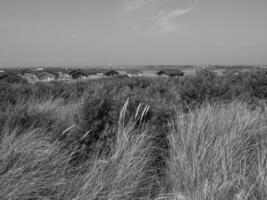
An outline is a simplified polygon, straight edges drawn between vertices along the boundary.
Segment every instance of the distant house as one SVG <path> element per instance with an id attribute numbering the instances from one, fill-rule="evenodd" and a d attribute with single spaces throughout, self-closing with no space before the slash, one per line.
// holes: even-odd
<path id="1" fill-rule="evenodd" d="M 30 69 L 24 69 L 21 73 L 21 77 L 22 77 L 28 81 L 30 83 L 34 83 L 38 81 L 39 81 L 39 80 L 36 75 L 36 72 Z"/>
<path id="2" fill-rule="evenodd" d="M 156 74 L 160 77 L 165 77 L 163 78 L 167 77 L 166 78 L 170 76 L 166 73 L 167 72 L 160 70 L 162 71 L 157 72 Z"/>
<path id="3" fill-rule="evenodd" d="M 97 72 L 96 75 L 101 76 L 105 75 L 104 74 L 103 72 Z"/>
<path id="4" fill-rule="evenodd" d="M 156 73 L 159 77 L 180 77 L 184 75 L 184 72 L 180 71 L 182 70 L 176 69 L 169 69 L 165 70 L 162 70 Z"/>
<path id="5" fill-rule="evenodd" d="M 168 73 L 170 77 L 180 77 L 184 76 L 184 72 L 178 69 L 173 69 L 175 70 L 168 70 L 167 73 Z"/>
<path id="6" fill-rule="evenodd" d="M 4 70 L 0 70 L 0 74 L 6 72 Z"/>
<path id="7" fill-rule="evenodd" d="M 35 74 L 35 72 L 33 70 L 29 69 L 25 69 L 20 73 L 23 75 L 31 74 Z"/>
<path id="8" fill-rule="evenodd" d="M 87 77 L 87 73 L 86 75 L 83 71 L 79 70 L 74 70 L 69 73 L 69 74 L 72 78 L 73 79 L 77 80 L 80 79 L 86 79 Z"/>
<path id="9" fill-rule="evenodd" d="M 143 74 L 142 76 L 145 77 L 152 77 L 150 78 L 154 77 L 157 77 L 157 75 L 155 71 L 156 70 L 142 70 Z"/>
<path id="10" fill-rule="evenodd" d="M 108 77 L 117 77 L 119 74 L 119 72 L 112 70 L 107 72 L 104 74 L 104 75 Z"/>
<path id="11" fill-rule="evenodd" d="M 133 72 L 129 72 L 128 75 L 130 77 L 142 77 L 143 76 L 143 72 L 141 71 L 131 71 Z"/>
<path id="12" fill-rule="evenodd" d="M 58 79 L 61 80 L 68 80 L 72 78 L 70 74 L 65 72 L 66 71 L 59 71 L 58 74 Z"/>
<path id="13" fill-rule="evenodd" d="M 241 72 L 242 71 L 234 70 L 228 70 L 228 69 L 222 72 L 224 73 L 222 74 L 227 75 L 232 75 L 236 76 L 240 74 Z"/>
<path id="14" fill-rule="evenodd" d="M 43 82 L 52 81 L 56 79 L 56 75 L 52 73 L 45 71 L 37 73 L 36 72 L 36 76 L 39 81 Z"/>
<path id="15" fill-rule="evenodd" d="M 68 72 L 70 73 L 67 74 L 72 75 L 74 73 L 76 73 L 78 71 L 84 72 L 80 69 L 74 69 Z"/>

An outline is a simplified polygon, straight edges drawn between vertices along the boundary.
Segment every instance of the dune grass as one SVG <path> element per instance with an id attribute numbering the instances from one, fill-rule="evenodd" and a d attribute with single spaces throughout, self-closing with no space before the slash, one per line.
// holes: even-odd
<path id="1" fill-rule="evenodd" d="M 235 103 L 212 106 L 209 105 L 187 114 L 180 115 L 173 123 L 171 134 L 169 135 L 170 147 L 170 158 L 168 164 L 168 175 L 173 187 L 173 193 L 179 195 L 183 195 L 185 199 L 195 200 L 208 199 L 224 200 L 233 199 L 239 200 L 254 199 L 267 199 L 267 123 L 266 114 L 259 110 L 252 111 L 243 103 Z"/>
<path id="2" fill-rule="evenodd" d="M 222 104 L 206 105 L 187 113 L 177 113 L 176 117 L 170 120 L 168 128 L 165 134 L 168 142 L 167 146 L 159 146 L 158 139 L 163 135 L 158 133 L 156 128 L 151 131 L 151 123 L 138 124 L 147 112 L 148 107 L 141 108 L 137 107 L 136 114 L 128 121 L 124 118 L 129 102 L 127 101 L 121 111 L 115 136 L 115 141 L 111 146 L 110 154 L 102 154 L 97 151 L 86 160 L 78 165 L 73 165 L 72 161 L 78 149 L 70 145 L 68 149 L 59 136 L 52 139 L 53 127 L 49 133 L 46 128 L 30 127 L 21 131 L 22 127 L 2 129 L 0 143 L 0 199 L 7 200 L 61 200 L 148 199 L 191 200 L 262 200 L 267 199 L 267 118 L 266 111 L 262 109 L 251 110 L 245 103 L 235 102 L 228 104 Z M 26 108 L 28 112 L 52 113 L 57 126 L 62 126 L 65 119 L 67 128 L 75 122 L 73 112 L 77 109 L 77 105 L 68 106 L 54 101 L 48 102 L 38 102 Z M 68 134 L 63 130 L 60 134 Z"/>

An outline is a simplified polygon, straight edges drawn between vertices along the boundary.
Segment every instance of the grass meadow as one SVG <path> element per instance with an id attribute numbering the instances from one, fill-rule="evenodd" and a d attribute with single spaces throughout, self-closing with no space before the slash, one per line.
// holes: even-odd
<path id="1" fill-rule="evenodd" d="M 0 82 L 0 199 L 7 200 L 118 200 L 122 199 L 151 200 L 263 200 L 267 198 L 267 73 L 246 73 L 236 76 L 232 75 L 218 76 L 212 72 L 204 71 L 194 76 L 188 76 L 178 79 L 115 78 L 65 84 L 64 82 L 39 83 L 33 84 Z"/>

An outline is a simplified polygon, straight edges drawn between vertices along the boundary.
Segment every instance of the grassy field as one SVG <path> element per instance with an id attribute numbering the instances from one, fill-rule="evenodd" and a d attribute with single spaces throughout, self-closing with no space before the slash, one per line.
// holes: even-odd
<path id="1" fill-rule="evenodd" d="M 62 83 L 40 83 L 34 85 L 22 84 L 1 83 L 0 106 L 0 200 L 87 200 L 126 199 L 181 200 L 267 200 L 267 108 L 266 104 L 267 92 L 267 75 L 262 73 L 256 74 L 245 74 L 241 76 L 217 76 L 212 73 L 203 72 L 197 76 L 189 76 L 182 79 L 132 79 L 128 78 L 96 80 L 66 84 Z"/>

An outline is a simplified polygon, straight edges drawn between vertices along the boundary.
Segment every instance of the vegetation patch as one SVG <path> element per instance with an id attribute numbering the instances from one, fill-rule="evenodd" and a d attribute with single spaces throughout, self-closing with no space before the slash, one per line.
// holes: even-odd
<path id="1" fill-rule="evenodd" d="M 2 200 L 37 199 L 70 200 L 133 199 L 229 200 L 256 200 L 267 199 L 267 146 L 266 73 L 253 72 L 236 75 L 230 74 L 219 76 L 209 71 L 199 71 L 196 76 L 186 76 L 182 78 L 157 79 L 120 77 L 98 80 L 68 83 L 59 82 L 39 83 L 32 85 L 23 82 L 17 83 L 0 83 L 0 195 Z"/>

